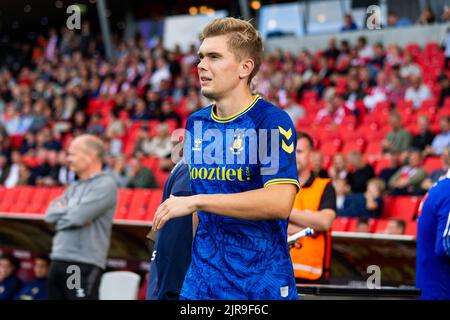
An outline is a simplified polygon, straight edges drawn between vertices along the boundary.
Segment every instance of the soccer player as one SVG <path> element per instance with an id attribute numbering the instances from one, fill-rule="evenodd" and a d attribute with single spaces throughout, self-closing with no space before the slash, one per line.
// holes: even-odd
<path id="1" fill-rule="evenodd" d="M 433 186 L 428 193 L 424 201 L 418 222 L 417 244 L 416 265 L 416 286 L 421 289 L 421 299 L 430 300 L 450 300 L 450 168 L 446 177 Z M 446 152 L 450 153 L 450 148 L 447 148 Z"/>
<path id="2" fill-rule="evenodd" d="M 222 18 L 210 22 L 202 32 L 198 68 L 202 94 L 212 100 L 213 104 L 191 115 L 186 124 L 186 139 L 184 143 L 184 156 L 188 164 L 193 196 L 186 197 L 171 197 L 161 204 L 155 215 L 152 228 L 161 229 L 168 220 L 198 211 L 198 225 L 193 244 L 192 261 L 185 278 L 180 299 L 297 299 L 297 291 L 287 243 L 287 224 L 296 194 L 299 188 L 295 157 L 296 135 L 293 123 L 285 112 L 251 92 L 250 83 L 260 67 L 262 56 L 262 41 L 259 34 L 249 22 L 233 18 Z"/>

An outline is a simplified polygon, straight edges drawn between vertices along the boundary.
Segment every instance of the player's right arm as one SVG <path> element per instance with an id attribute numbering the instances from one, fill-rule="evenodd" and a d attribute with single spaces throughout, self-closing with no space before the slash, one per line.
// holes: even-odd
<path id="1" fill-rule="evenodd" d="M 450 197 L 447 196 L 438 207 L 437 215 L 438 221 L 437 233 L 435 245 L 435 254 L 441 257 L 446 257 L 450 258 Z"/>

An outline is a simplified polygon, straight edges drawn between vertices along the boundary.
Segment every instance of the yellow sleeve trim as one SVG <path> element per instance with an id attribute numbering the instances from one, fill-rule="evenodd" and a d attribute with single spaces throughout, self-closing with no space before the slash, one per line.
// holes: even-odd
<path id="1" fill-rule="evenodd" d="M 272 179 L 268 181 L 264 184 L 264 187 L 266 187 L 270 185 L 279 184 L 294 184 L 297 186 L 298 190 L 300 190 L 300 186 L 297 180 L 296 179 L 284 178 L 275 178 L 277 179 Z"/>

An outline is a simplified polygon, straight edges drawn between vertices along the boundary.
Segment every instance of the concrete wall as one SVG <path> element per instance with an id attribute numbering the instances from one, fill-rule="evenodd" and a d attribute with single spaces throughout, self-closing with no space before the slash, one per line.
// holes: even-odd
<path id="1" fill-rule="evenodd" d="M 291 37 L 272 38 L 265 41 L 265 48 L 266 52 L 270 52 L 278 48 L 291 51 L 295 53 L 304 48 L 314 51 L 326 48 L 330 38 L 335 37 L 339 44 L 340 40 L 346 39 L 354 46 L 358 37 L 365 36 L 371 44 L 378 42 L 382 42 L 386 45 L 393 43 L 403 46 L 411 42 L 416 42 L 422 45 L 432 41 L 442 43 L 446 33 L 446 29 L 450 27 L 450 23 L 446 24 L 437 24 L 429 26 L 415 26 L 399 28 L 393 28 L 377 30 L 366 30 L 354 32 L 349 32 L 323 35 L 309 36 L 301 38 Z"/>

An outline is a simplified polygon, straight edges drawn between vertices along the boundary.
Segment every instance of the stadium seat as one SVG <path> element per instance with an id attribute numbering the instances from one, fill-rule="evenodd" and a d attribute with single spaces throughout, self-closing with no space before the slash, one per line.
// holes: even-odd
<path id="1" fill-rule="evenodd" d="M 146 221 L 147 215 L 148 204 L 150 203 L 151 193 L 152 195 L 152 190 L 148 189 L 134 189 L 133 194 L 130 205 L 128 214 L 126 217 L 127 220 Z"/>
<path id="2" fill-rule="evenodd" d="M 146 220 L 149 221 L 153 221 L 154 215 L 155 214 L 157 209 L 161 203 L 162 202 L 163 190 L 161 189 L 154 189 L 150 198 L 150 202 L 148 204 L 147 215 Z"/>
<path id="3" fill-rule="evenodd" d="M 133 194 L 133 190 L 124 188 L 119 190 L 119 192 L 116 210 L 114 217 L 114 219 L 126 219 L 128 214 L 131 201 Z"/>
<path id="4" fill-rule="evenodd" d="M 25 211 L 26 206 L 30 203 L 32 198 L 35 191 L 35 188 L 30 186 L 20 186 L 22 187 L 17 187 L 13 188 L 15 193 L 17 194 L 15 199 L 14 196 L 11 200 L 11 203 L 9 207 L 4 209 L 9 212 L 16 213 L 24 213 Z"/>
<path id="5" fill-rule="evenodd" d="M 389 220 L 387 219 L 373 219 L 371 230 L 372 233 L 385 233 Z"/>
<path id="6" fill-rule="evenodd" d="M 18 188 L 10 188 L 5 190 L 4 197 L 3 197 L 1 202 L 0 203 L 0 212 L 4 213 L 9 212 L 10 208 L 21 198 L 20 195 L 20 189 Z"/>
<path id="7" fill-rule="evenodd" d="M 417 212 L 420 202 L 421 198 L 417 196 L 385 196 L 384 199 L 383 209 L 382 216 L 384 218 L 395 217 L 399 217 L 403 218 L 406 222 L 411 221 L 416 216 Z"/>
<path id="8" fill-rule="evenodd" d="M 337 139 L 334 139 L 330 141 L 326 141 L 322 143 L 320 149 L 321 153 L 325 156 L 332 156 L 339 152 L 341 147 L 341 140 Z"/>
<path id="9" fill-rule="evenodd" d="M 424 168 L 428 174 L 429 174 L 436 170 L 444 168 L 443 167 L 443 166 L 441 158 L 437 156 L 430 156 L 432 157 L 427 157 L 424 162 Z"/>
<path id="10" fill-rule="evenodd" d="M 332 231 L 336 231 L 345 232 L 348 230 L 348 226 L 349 224 L 350 218 L 344 217 L 336 217 L 336 218 L 333 223 L 332 227 Z"/>
<path id="11" fill-rule="evenodd" d="M 99 293 L 99 300 L 136 300 L 137 298 L 141 276 L 135 273 L 127 271 L 111 271 L 103 274 L 100 282 Z"/>
<path id="12" fill-rule="evenodd" d="M 47 208 L 47 204 L 49 203 L 49 199 L 51 191 L 51 188 L 45 187 L 41 187 L 37 188 L 34 188 L 34 191 L 30 201 L 26 206 L 25 209 L 26 212 L 32 214 L 43 214 Z"/>
<path id="13" fill-rule="evenodd" d="M 365 142 L 363 138 L 359 138 L 349 141 L 345 142 L 342 148 L 341 153 L 347 156 L 350 152 L 355 151 L 362 153 L 363 153 L 365 144 Z"/>
<path id="14" fill-rule="evenodd" d="M 391 161 L 389 158 L 385 157 L 379 157 L 381 158 L 377 159 L 374 169 L 375 169 L 375 173 L 378 177 L 379 175 L 383 169 L 389 168 L 391 165 Z"/>
<path id="15" fill-rule="evenodd" d="M 417 237 L 417 227 L 418 223 L 416 219 L 415 221 L 413 221 L 407 222 L 406 230 L 405 231 L 405 235 L 410 235 L 416 237 Z"/>

